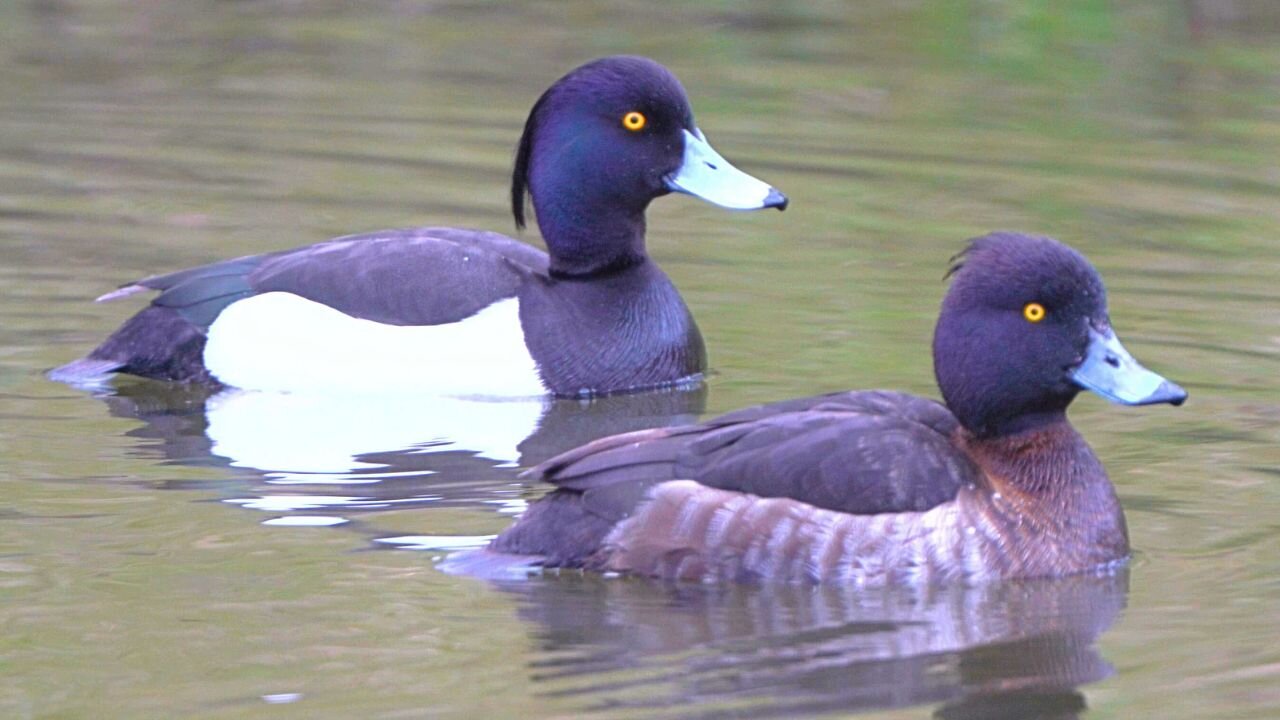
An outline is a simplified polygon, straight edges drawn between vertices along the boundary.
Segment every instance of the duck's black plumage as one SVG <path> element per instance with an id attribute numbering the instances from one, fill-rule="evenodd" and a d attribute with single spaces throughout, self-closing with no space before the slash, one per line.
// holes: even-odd
<path id="1" fill-rule="evenodd" d="M 1122 510 L 1100 461 L 1066 419 L 1065 408 L 1084 386 L 1125 404 L 1182 403 L 1186 392 L 1137 365 L 1111 333 L 1102 282 L 1084 257 L 1053 239 L 997 233 L 973 241 L 961 258 L 941 312 L 934 343 L 935 370 L 947 405 L 900 393 L 872 391 L 825 395 L 747 409 L 698 425 L 641 431 L 602 439 L 548 460 L 528 473 L 558 487 L 492 543 L 489 551 L 538 557 L 543 565 L 591 568 L 680 579 L 781 579 L 870 583 L 989 579 L 997 577 L 1062 575 L 1101 567 L 1128 555 L 1128 539 Z"/>
<path id="2" fill-rule="evenodd" d="M 535 248 L 497 233 L 455 228 L 439 227 L 388 230 L 339 238 L 326 242 L 282 252 L 243 257 L 144 279 L 124 289 L 161 291 L 151 304 L 175 310 L 195 326 L 207 329 L 223 308 L 246 296 L 279 291 L 298 295 L 356 317 L 392 325 L 433 325 L 461 320 L 503 298 L 513 297 L 529 277 L 546 272 L 548 258 Z M 423 285 L 433 289 L 424 294 Z"/>
<path id="3" fill-rule="evenodd" d="M 267 292 L 286 292 L 328 306 L 353 317 L 391 325 L 435 325 L 459 321 L 502 299 L 512 297 L 547 268 L 547 257 L 535 248 L 496 233 L 443 227 L 390 230 L 351 236 L 286 251 L 243 257 L 147 278 L 103 297 L 112 299 L 147 290 L 160 291 L 148 307 L 133 317 L 80 363 L 95 373 L 122 372 L 173 381 L 216 382 L 202 362 L 207 332 L 220 313 L 234 302 Z M 55 376 L 75 374 L 75 363 L 55 371 Z"/>
<path id="4" fill-rule="evenodd" d="M 524 227 L 526 195 L 531 196 L 549 254 L 497 233 L 446 227 L 399 229 L 351 236 L 296 249 L 239 258 L 148 278 L 102 297 L 109 300 L 149 289 L 161 294 L 85 358 L 53 371 L 53 378 L 73 381 L 81 377 L 118 371 L 170 380 L 241 384 L 205 364 L 211 329 L 231 305 L 271 293 L 284 293 L 359 319 L 387 326 L 434 327 L 463 321 L 507 299 L 518 300 L 520 333 L 545 390 L 556 394 L 606 393 L 653 387 L 694 378 L 705 369 L 705 347 L 695 321 L 667 276 L 646 256 L 644 213 L 650 201 L 675 189 L 735 207 L 785 207 L 785 197 L 725 163 L 714 180 L 683 181 L 691 163 L 705 177 L 705 166 L 688 158 L 705 145 L 682 87 L 669 71 L 649 59 L 620 56 L 592 61 L 561 78 L 536 102 L 519 143 L 512 183 L 512 204 L 517 226 Z M 645 119 L 640 128 L 624 127 L 623 119 L 636 113 Z"/>

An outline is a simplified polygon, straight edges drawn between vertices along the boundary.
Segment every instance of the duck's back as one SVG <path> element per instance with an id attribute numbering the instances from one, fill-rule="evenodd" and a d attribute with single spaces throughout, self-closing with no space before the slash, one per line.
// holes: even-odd
<path id="1" fill-rule="evenodd" d="M 383 231 L 347 237 L 267 257 L 247 278 L 257 293 L 287 292 L 327 306 L 351 316 L 390 325 L 436 325 L 460 321 L 505 298 L 514 297 L 529 276 L 545 275 L 549 261 L 545 252 L 499 233 L 448 227 L 427 227 Z"/>
<path id="2" fill-rule="evenodd" d="M 244 257 L 144 279 L 103 297 L 110 300 L 150 289 L 161 293 L 85 358 L 51 372 L 54 379 L 74 381 L 79 377 L 118 371 L 174 381 L 212 381 L 253 388 L 263 374 L 295 375 L 301 367 L 312 373 L 323 369 L 326 356 L 380 356 L 407 364 L 420 359 L 400 342 L 450 350 L 468 334 L 487 333 L 486 342 L 505 342 L 527 355 L 519 336 L 516 296 L 529 278 L 545 274 L 548 261 L 543 251 L 496 233 L 454 228 L 409 228 L 354 235 L 282 252 Z M 347 373 L 358 367 L 342 357 L 336 372 Z M 487 321 L 464 329 L 462 321 L 479 316 Z M 543 393 L 540 385 L 527 394 Z"/>
<path id="3" fill-rule="evenodd" d="M 609 536 L 670 482 L 684 479 L 684 522 L 699 515 L 696 505 L 702 500 L 721 502 L 725 493 L 754 499 L 774 499 L 774 506 L 800 505 L 853 517 L 923 512 L 954 499 L 960 488 L 979 481 L 979 471 L 952 440 L 958 426 L 952 414 L 934 401 L 894 392 L 868 391 L 820 396 L 742 410 L 699 425 L 648 430 L 605 438 L 554 458 L 529 473 L 560 488 L 494 541 L 493 551 L 545 557 L 547 565 L 580 566 L 596 564 Z M 679 511 L 669 521 L 681 523 Z M 650 516 L 648 525 L 662 520 Z"/>

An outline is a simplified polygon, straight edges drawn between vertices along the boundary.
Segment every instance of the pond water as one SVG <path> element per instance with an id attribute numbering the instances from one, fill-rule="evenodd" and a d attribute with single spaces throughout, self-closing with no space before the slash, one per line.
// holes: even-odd
<path id="1" fill-rule="evenodd" d="M 608 717 L 788 717 L 826 713 L 903 717 L 1264 718 L 1280 714 L 1280 209 L 1280 8 L 1263 0 L 1113 3 L 963 1 L 858 3 L 523 3 L 156 2 L 30 0 L 0 4 L 0 659 L 0 715 L 7 717 Z M 934 395 L 928 349 L 947 260 L 967 238 L 998 227 L 1052 234 L 1089 254 L 1109 283 L 1114 324 L 1137 357 L 1190 390 L 1187 406 L 1126 409 L 1082 397 L 1071 416 L 1107 465 L 1127 512 L 1136 558 L 1118 577 L 862 594 L 844 588 L 676 587 L 571 574 L 495 580 L 448 576 L 435 567 L 443 553 L 484 542 L 545 489 L 517 480 L 518 468 L 599 435 L 835 389 L 887 387 Z M 668 64 L 688 86 L 700 124 L 724 155 L 792 196 L 787 213 L 731 214 L 683 197 L 657 200 L 649 216 L 649 249 L 681 290 L 706 336 L 714 371 L 705 390 L 599 401 L 445 406 L 414 397 L 348 399 L 214 395 L 127 379 L 89 392 L 48 382 L 42 372 L 85 352 L 140 305 L 90 301 L 118 284 L 162 271 L 384 227 L 449 224 L 513 232 L 506 201 L 510 159 L 527 109 L 547 83 L 586 58 L 621 52 L 648 54 Z"/>

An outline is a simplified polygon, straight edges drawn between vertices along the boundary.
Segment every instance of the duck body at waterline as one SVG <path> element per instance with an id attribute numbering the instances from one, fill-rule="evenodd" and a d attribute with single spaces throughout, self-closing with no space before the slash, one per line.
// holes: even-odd
<path id="1" fill-rule="evenodd" d="M 747 409 L 698 425 L 640 431 L 602 439 L 548 460 L 528 473 L 557 487 L 484 550 L 450 560 L 448 568 L 464 571 L 508 559 L 546 567 L 569 567 L 694 581 L 771 580 L 872 585 L 973 582 L 1106 571 L 1130 555 L 1124 514 L 1102 463 L 1067 420 L 1066 409 L 1082 388 L 1123 404 L 1183 403 L 1186 391 L 1136 363 L 1111 328 L 1102 280 L 1083 256 L 1053 239 L 997 232 L 973 241 L 954 267 L 933 340 L 935 373 L 946 404 L 899 393 L 872 391 L 833 394 Z"/>
<path id="2" fill-rule="evenodd" d="M 691 313 L 671 281 L 646 254 L 644 213 L 653 199 L 672 192 L 687 193 L 731 209 L 785 208 L 788 199 L 775 189 L 737 170 L 714 151 L 695 122 L 684 88 L 666 68 L 645 58 L 618 56 L 589 62 L 557 81 L 533 106 L 517 150 L 510 198 L 517 226 L 524 227 L 526 195 L 531 199 L 548 252 L 496 233 L 447 227 L 399 229 L 351 236 L 291 250 L 244 257 L 144 279 L 101 297 L 105 301 L 152 289 L 161 293 L 86 357 L 51 371 L 52 379 L 88 385 L 112 373 L 274 391 L 371 391 L 392 387 L 464 397 L 576 396 L 622 392 L 698 382 L 707 365 L 704 342 Z"/>

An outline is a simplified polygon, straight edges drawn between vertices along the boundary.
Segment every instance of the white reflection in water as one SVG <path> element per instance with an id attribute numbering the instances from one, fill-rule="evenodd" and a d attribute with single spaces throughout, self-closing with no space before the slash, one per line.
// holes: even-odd
<path id="1" fill-rule="evenodd" d="M 293 515 L 274 518 L 264 521 L 262 525 L 293 527 L 329 527 L 349 523 L 348 519 L 335 516 L 309 515 Z"/>
<path id="2" fill-rule="evenodd" d="M 536 429 L 549 401 L 541 398 L 513 400 L 473 399 L 406 393 L 343 394 L 262 392 L 227 389 L 209 398 L 206 405 L 208 423 L 206 433 L 212 442 L 212 453 L 229 458 L 235 466 L 290 473 L 343 473 L 381 466 L 359 459 L 363 455 L 382 451 L 412 448 L 421 453 L 448 449 L 464 449 L 503 465 L 514 465 L 520 460 L 519 445 Z"/>
<path id="3" fill-rule="evenodd" d="M 491 535 L 463 536 L 442 536 L 418 535 L 378 538 L 376 542 L 393 545 L 403 549 L 418 550 L 450 550 L 473 549 L 486 546 L 495 536 Z"/>
<path id="4" fill-rule="evenodd" d="M 520 498 L 511 498 L 513 499 L 493 500 L 484 501 L 486 505 L 491 505 L 496 507 L 498 513 L 517 516 L 523 514 L 528 508 L 528 501 Z"/>
<path id="5" fill-rule="evenodd" d="M 311 485 L 320 484 L 343 485 L 374 484 L 387 479 L 430 476 L 436 471 L 417 469 L 415 470 L 379 472 L 307 472 L 265 472 L 266 482 L 272 485 Z M 369 467 L 374 463 L 367 463 Z"/>
<path id="6" fill-rule="evenodd" d="M 429 483 L 473 482 L 481 476 L 510 483 L 518 466 L 530 466 L 555 454 L 603 436 L 643 428 L 694 422 L 705 407 L 705 386 L 586 399 L 499 399 L 444 397 L 414 392 L 362 394 L 274 393 L 125 380 L 99 396 L 116 416 L 142 419 L 148 427 L 130 433 L 159 440 L 168 459 L 185 464 L 205 465 L 212 458 L 223 464 L 256 470 L 269 485 L 409 485 L 409 480 L 438 474 Z"/>
<path id="7" fill-rule="evenodd" d="M 116 416 L 140 419 L 146 423 L 129 434 L 160 441 L 157 446 L 171 462 L 194 465 L 228 465 L 252 471 L 235 474 L 249 482 L 224 502 L 269 513 L 290 514 L 322 508 L 364 512 L 415 505 L 480 507 L 504 515 L 520 514 L 526 507 L 516 470 L 602 436 L 641 428 L 693 422 L 705 407 L 705 387 L 587 399 L 530 399 L 513 401 L 442 397 L 413 393 L 354 396 L 255 392 L 126 380 L 99 396 Z M 266 522 L 284 526 L 309 522 L 277 518 Z"/>
<path id="8" fill-rule="evenodd" d="M 306 495 L 271 495 L 262 497 L 226 499 L 227 503 L 239 505 L 245 508 L 270 512 L 283 512 L 338 507 L 364 510 L 389 508 L 397 504 L 417 504 L 441 499 L 437 497 L 425 496 L 387 500 L 365 497 Z"/>

